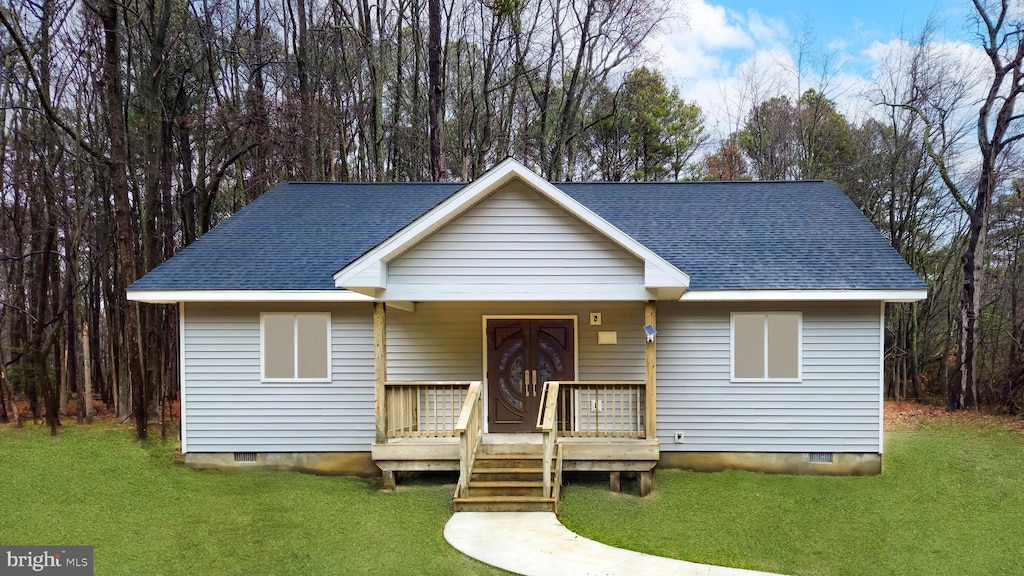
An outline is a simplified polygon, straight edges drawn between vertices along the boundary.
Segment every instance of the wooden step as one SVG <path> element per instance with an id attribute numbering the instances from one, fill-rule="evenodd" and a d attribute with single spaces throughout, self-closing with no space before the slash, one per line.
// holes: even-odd
<path id="1" fill-rule="evenodd" d="M 473 466 L 473 472 L 484 472 L 484 474 L 544 474 L 544 466 L 522 466 L 515 465 L 511 466 L 505 466 L 487 467 Z"/>
<path id="2" fill-rule="evenodd" d="M 475 467 L 470 477 L 470 482 L 507 481 L 538 481 L 543 480 L 543 468 L 541 467 Z"/>
<path id="3" fill-rule="evenodd" d="M 474 465 L 474 469 L 513 468 L 539 468 L 543 466 L 542 459 L 532 457 L 517 455 L 505 455 L 500 457 L 482 457 L 478 456 Z"/>
<path id="4" fill-rule="evenodd" d="M 493 497 L 477 497 L 457 498 L 453 499 L 453 507 L 456 512 L 503 512 L 507 511 L 528 512 L 537 511 L 554 512 L 557 504 L 553 498 L 518 496 L 507 496 L 503 497 L 495 496 Z"/>
<path id="5" fill-rule="evenodd" d="M 468 497 L 497 497 L 514 496 L 539 497 L 543 495 L 543 481 L 471 481 L 468 486 Z"/>
<path id="6" fill-rule="evenodd" d="M 480 488 L 496 488 L 500 487 L 517 488 L 538 488 L 544 485 L 542 481 L 469 481 L 469 487 L 471 488 L 475 487 Z"/>

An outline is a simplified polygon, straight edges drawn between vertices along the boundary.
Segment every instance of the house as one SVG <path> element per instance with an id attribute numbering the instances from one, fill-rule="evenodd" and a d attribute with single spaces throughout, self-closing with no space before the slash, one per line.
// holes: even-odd
<path id="1" fill-rule="evenodd" d="M 348 183 L 286 183 L 278 185 L 128 288 L 132 301 L 178 304 L 180 311 L 182 450 L 189 466 L 275 468 L 358 474 L 382 473 L 385 485 L 393 487 L 396 471 L 459 470 L 456 508 L 469 509 L 526 466 L 543 473 L 521 482 L 547 503 L 556 502 L 561 470 L 639 472 L 642 492 L 649 491 L 654 466 L 708 470 L 734 468 L 795 473 L 874 474 L 881 472 L 883 404 L 884 304 L 925 299 L 927 286 L 832 182 L 550 183 L 511 159 L 468 184 Z"/>

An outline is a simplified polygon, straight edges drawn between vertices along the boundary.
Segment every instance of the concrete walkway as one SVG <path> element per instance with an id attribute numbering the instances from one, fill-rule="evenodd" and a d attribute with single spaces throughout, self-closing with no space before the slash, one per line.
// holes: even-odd
<path id="1" fill-rule="evenodd" d="M 633 575 L 654 576 L 669 575 L 678 576 L 744 576 L 765 575 L 769 573 L 706 565 L 660 557 L 612 547 L 578 536 L 563 526 L 551 512 L 459 512 L 454 514 L 445 527 L 444 536 L 449 543 L 461 552 L 482 562 L 525 576 L 623 576 Z"/>

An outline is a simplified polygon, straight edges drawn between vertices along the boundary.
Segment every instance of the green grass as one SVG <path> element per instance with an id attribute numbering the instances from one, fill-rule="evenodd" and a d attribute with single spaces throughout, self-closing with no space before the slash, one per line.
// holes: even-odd
<path id="1" fill-rule="evenodd" d="M 450 514 L 450 488 L 436 477 L 403 483 L 395 493 L 382 493 L 374 481 L 283 472 L 225 473 L 185 469 L 175 456 L 176 443 L 135 443 L 128 428 L 99 423 L 93 426 L 68 426 L 54 439 L 42 427 L 0 428 L 0 544 L 95 545 L 96 574 L 496 574 L 500 572 L 461 555 L 443 540 L 442 529 Z M 571 483 L 563 491 L 562 522 L 580 534 L 616 546 L 693 561 L 801 575 L 830 574 L 987 575 L 1024 573 L 1024 437 L 993 422 L 977 424 L 938 419 L 888 433 L 883 476 L 854 478 L 802 477 L 733 472 L 711 474 L 669 470 L 657 472 L 654 495 L 646 499 L 608 492 L 605 482 Z"/>
<path id="2" fill-rule="evenodd" d="M 562 490 L 561 521 L 579 534 L 616 546 L 698 562 L 800 575 L 891 574 L 924 575 L 985 575 L 1024 574 L 1024 437 L 994 422 L 978 424 L 939 419 L 887 433 L 883 475 L 872 477 L 824 477 L 768 475 L 744 472 L 698 473 L 667 469 L 656 474 L 654 495 L 646 499 L 609 493 L 604 485 L 569 485 Z"/>
<path id="3" fill-rule="evenodd" d="M 188 470 L 176 461 L 176 442 L 133 443 L 129 428 L 100 424 L 89 427 L 69 426 L 52 439 L 42 427 L 0 428 L 0 543 L 8 545 L 95 545 L 96 574 L 158 575 L 169 574 L 221 575 L 282 574 L 496 574 L 500 572 L 460 554 L 444 541 L 442 531 L 450 512 L 450 487 L 435 479 L 403 486 L 393 493 L 381 493 L 373 481 L 346 477 L 324 477 L 288 472 L 225 473 Z"/>

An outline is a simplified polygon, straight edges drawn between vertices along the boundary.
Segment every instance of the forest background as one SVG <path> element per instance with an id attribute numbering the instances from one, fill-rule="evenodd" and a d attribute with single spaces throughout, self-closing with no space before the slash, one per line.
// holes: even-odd
<path id="1" fill-rule="evenodd" d="M 930 286 L 924 302 L 887 306 L 885 392 L 888 398 L 925 399 L 956 409 L 985 408 L 1016 413 L 1024 399 L 1024 187 L 1020 95 L 1024 88 L 1024 11 L 1019 1 L 974 0 L 961 26 L 971 31 L 973 58 L 939 36 L 940 20 L 922 21 L 912 39 L 895 45 L 879 63 L 861 97 L 871 104 L 867 112 L 849 119 L 839 107 L 838 69 L 807 28 L 790 47 L 790 81 L 779 84 L 754 67 L 739 74 L 725 129 L 669 84 L 649 40 L 678 14 L 665 0 L 1 0 L 0 19 L 0 421 L 45 417 L 55 433 L 61 416 L 89 419 L 95 405 L 135 421 L 139 437 L 146 437 L 150 419 L 167 420 L 177 399 L 178 308 L 127 302 L 125 288 L 280 181 L 469 181 L 506 157 L 514 157 L 550 180 L 834 180 Z"/>

